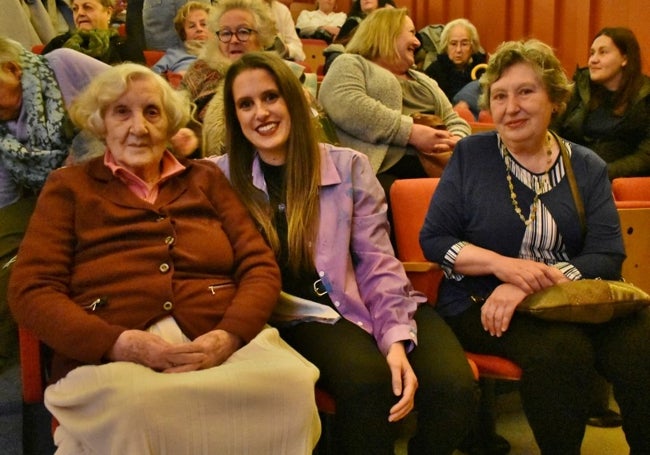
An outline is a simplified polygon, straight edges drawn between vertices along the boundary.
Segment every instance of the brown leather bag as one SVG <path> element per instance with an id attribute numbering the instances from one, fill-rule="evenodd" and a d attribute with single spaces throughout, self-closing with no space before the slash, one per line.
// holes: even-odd
<path id="1" fill-rule="evenodd" d="M 426 173 L 430 177 L 440 177 L 450 158 L 451 158 L 452 152 L 443 152 L 432 154 L 425 154 L 418 151 L 418 157 Z M 446 130 L 446 125 L 440 117 L 434 114 L 422 113 L 413 113 L 411 116 L 416 124 L 422 124 L 433 128 Z"/>

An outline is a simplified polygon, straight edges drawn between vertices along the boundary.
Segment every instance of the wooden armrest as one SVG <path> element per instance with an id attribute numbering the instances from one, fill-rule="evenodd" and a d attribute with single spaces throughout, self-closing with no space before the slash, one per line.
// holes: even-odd
<path id="1" fill-rule="evenodd" d="M 414 262 L 408 261 L 402 263 L 404 268 L 406 272 L 428 272 L 436 270 L 440 270 L 440 266 L 436 263 L 423 261 Z"/>

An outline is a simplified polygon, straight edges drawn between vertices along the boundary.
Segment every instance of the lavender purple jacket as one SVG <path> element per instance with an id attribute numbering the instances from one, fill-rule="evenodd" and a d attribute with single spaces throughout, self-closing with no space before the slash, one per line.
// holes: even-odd
<path id="1" fill-rule="evenodd" d="M 399 341 L 407 341 L 406 346 L 409 351 L 417 342 L 417 328 L 413 317 L 418 306 L 426 301 L 426 297 L 413 289 L 400 262 L 395 256 L 389 237 L 389 227 L 386 214 L 387 208 L 384 193 L 365 155 L 350 149 L 321 144 L 321 159 L 320 221 L 315 256 L 315 265 L 334 305 L 343 317 L 363 329 L 374 337 L 381 352 L 385 355 L 392 344 Z M 253 162 L 253 184 L 266 193 L 266 185 L 259 163 L 259 156 Z M 229 178 L 228 156 L 210 157 Z"/>

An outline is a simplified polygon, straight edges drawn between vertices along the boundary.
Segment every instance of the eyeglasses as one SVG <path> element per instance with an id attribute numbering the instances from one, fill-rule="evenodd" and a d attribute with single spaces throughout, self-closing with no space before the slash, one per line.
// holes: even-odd
<path id="1" fill-rule="evenodd" d="M 257 33 L 256 30 L 249 28 L 242 27 L 233 32 L 227 29 L 218 31 L 217 30 L 216 35 L 221 42 L 225 43 L 229 43 L 232 39 L 233 35 L 237 37 L 238 41 L 243 42 L 248 41 L 252 33 Z"/>

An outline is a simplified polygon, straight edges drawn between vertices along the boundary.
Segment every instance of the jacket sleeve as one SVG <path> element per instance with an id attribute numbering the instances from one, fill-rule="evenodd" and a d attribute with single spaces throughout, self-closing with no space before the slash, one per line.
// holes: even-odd
<path id="1" fill-rule="evenodd" d="M 413 317 L 419 303 L 423 303 L 427 299 L 413 290 L 400 261 L 395 257 L 388 234 L 389 228 L 386 213 L 387 207 L 383 191 L 365 156 L 359 155 L 352 160 L 353 210 L 350 245 L 355 275 L 361 297 L 369 311 L 374 325 L 374 335 L 381 352 L 385 355 L 392 344 L 399 341 L 417 342 L 416 327 Z"/>
<path id="2" fill-rule="evenodd" d="M 282 39 L 289 50 L 289 57 L 298 62 L 304 61 L 306 57 L 302 47 L 302 43 L 296 32 L 296 27 L 288 7 L 276 0 L 274 0 L 272 9 L 276 17 L 277 26 Z"/>
<path id="3" fill-rule="evenodd" d="M 428 88 L 430 93 L 430 100 L 426 100 L 431 107 L 432 111 L 441 117 L 446 126 L 448 131 L 453 134 L 462 138 L 471 134 L 471 129 L 468 123 L 455 112 L 451 103 L 436 81 L 426 76 L 419 72 L 412 71 L 412 75 L 422 84 Z"/>
<path id="4" fill-rule="evenodd" d="M 641 176 L 646 176 L 650 175 L 650 123 L 648 120 L 650 117 L 650 94 L 637 103 L 630 115 L 634 118 L 633 122 L 639 119 L 638 139 L 635 144 L 630 144 L 626 154 L 615 160 L 608 163 L 608 173 L 610 180 L 618 177 Z M 628 136 L 627 141 L 632 141 Z"/>
<path id="5" fill-rule="evenodd" d="M 38 338 L 57 351 L 71 358 L 88 363 L 98 363 L 126 328 L 112 325 L 99 317 L 91 314 L 69 298 L 69 285 L 74 267 L 75 245 L 75 195 L 67 181 L 77 178 L 81 175 L 69 173 L 67 168 L 53 172 L 43 188 L 21 245 L 12 273 L 8 295 L 11 309 L 18 324 L 32 330 Z"/>

